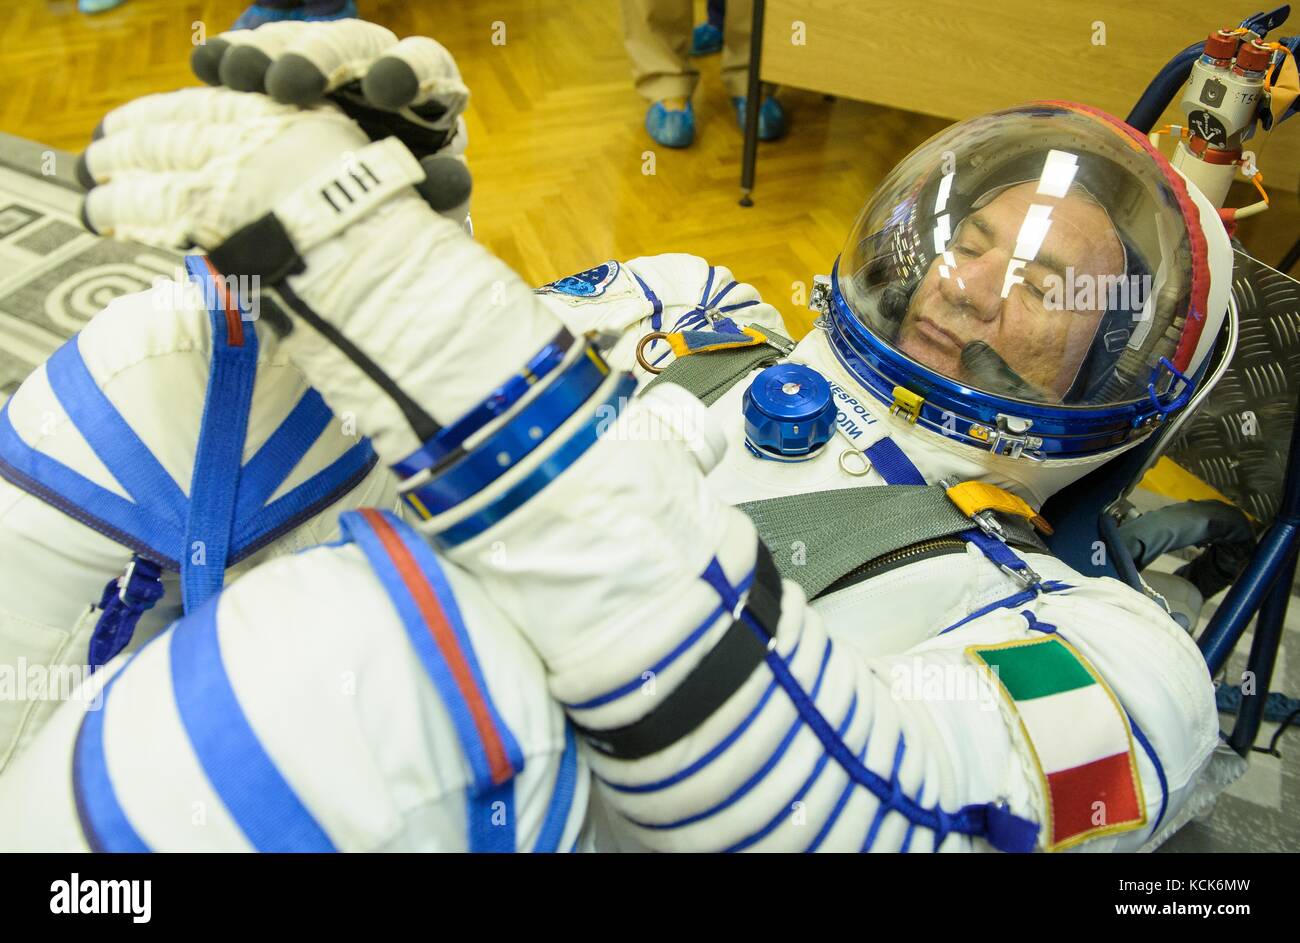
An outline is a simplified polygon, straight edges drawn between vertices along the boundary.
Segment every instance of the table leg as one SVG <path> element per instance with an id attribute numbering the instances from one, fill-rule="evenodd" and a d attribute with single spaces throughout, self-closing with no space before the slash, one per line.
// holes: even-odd
<path id="1" fill-rule="evenodd" d="M 742 162 L 741 187 L 742 191 L 741 206 L 748 207 L 753 205 L 751 195 L 753 191 L 758 138 L 758 118 L 761 101 L 761 85 L 760 76 L 763 27 L 765 8 L 765 0 L 753 0 L 753 19 L 748 77 L 748 86 Z"/>

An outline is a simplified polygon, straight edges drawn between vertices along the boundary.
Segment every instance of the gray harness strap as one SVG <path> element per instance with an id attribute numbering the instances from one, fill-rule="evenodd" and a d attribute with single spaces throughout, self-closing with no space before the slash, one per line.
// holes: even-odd
<path id="1" fill-rule="evenodd" d="M 801 585 L 810 600 L 858 567 L 898 550 L 938 538 L 954 536 L 978 526 L 952 503 L 942 485 L 917 486 L 898 485 L 885 487 L 862 487 L 806 493 L 743 503 L 737 506 L 750 517 L 763 541 L 771 552 L 781 575 Z M 1029 522 L 1012 515 L 996 514 L 1010 542 L 1047 553 Z"/>
<path id="2" fill-rule="evenodd" d="M 782 576 L 800 585 L 810 599 L 858 568 L 885 555 L 927 541 L 955 535 L 979 526 L 953 505 L 942 485 L 896 485 L 884 487 L 856 487 L 783 496 L 736 505 L 750 517 Z M 706 350 L 677 359 L 644 388 L 643 392 L 662 382 L 677 383 L 709 406 L 757 367 L 780 360 L 794 348 L 793 342 L 764 328 L 769 343 L 749 347 Z M 1016 516 L 998 513 L 996 517 L 1010 543 L 1045 553 L 1049 552 L 1027 521 Z"/>
<path id="3" fill-rule="evenodd" d="M 759 329 L 768 339 L 767 343 L 747 347 L 704 350 L 689 356 L 679 357 L 670 364 L 653 380 L 645 386 L 642 392 L 648 391 L 661 382 L 673 383 L 684 388 L 707 405 L 711 405 L 738 381 L 760 366 L 776 362 L 794 350 L 794 342 L 768 329 Z"/>

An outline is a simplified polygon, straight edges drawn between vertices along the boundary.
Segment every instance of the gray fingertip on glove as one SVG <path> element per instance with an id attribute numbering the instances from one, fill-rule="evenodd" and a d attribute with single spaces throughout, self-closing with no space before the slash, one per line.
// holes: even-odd
<path id="1" fill-rule="evenodd" d="M 396 57 L 388 56 L 376 61 L 362 80 L 362 89 L 365 97 L 379 107 L 397 110 L 407 105 L 415 99 L 419 90 L 419 78 L 408 63 Z"/>
<path id="2" fill-rule="evenodd" d="M 219 73 L 221 83 L 233 90 L 247 92 L 261 92 L 265 90 L 266 76 L 272 65 L 272 59 L 263 51 L 254 46 L 247 45 L 234 47 L 221 59 Z"/>
<path id="3" fill-rule="evenodd" d="M 430 156 L 420 161 L 426 175 L 426 180 L 417 185 L 417 189 L 432 209 L 443 215 L 463 216 L 462 208 L 468 203 L 472 188 L 472 179 L 468 169 L 460 160 L 445 156 Z M 456 210 L 462 210 L 458 213 L 452 213 Z"/>
<path id="4" fill-rule="evenodd" d="M 228 41 L 218 38 L 214 38 L 195 46 L 191 56 L 191 67 L 197 77 L 206 84 L 212 86 L 218 86 L 222 84 L 220 68 L 225 52 L 231 46 Z"/>
<path id="5" fill-rule="evenodd" d="M 326 92 L 327 78 L 316 65 L 304 56 L 294 53 L 286 53 L 278 58 L 265 74 L 266 91 L 277 102 L 304 107 L 319 101 Z"/>
<path id="6" fill-rule="evenodd" d="M 95 186 L 96 182 L 89 172 L 86 152 L 83 151 L 78 157 L 75 166 L 75 174 L 76 178 L 83 188 L 88 192 Z M 102 131 L 97 127 L 95 140 L 102 136 Z M 82 212 L 83 223 L 86 223 L 83 205 Z M 86 227 L 90 229 L 88 222 Z"/>

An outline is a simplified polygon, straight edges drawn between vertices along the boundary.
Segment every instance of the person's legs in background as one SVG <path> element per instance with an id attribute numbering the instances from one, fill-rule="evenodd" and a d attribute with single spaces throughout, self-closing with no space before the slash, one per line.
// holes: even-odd
<path id="1" fill-rule="evenodd" d="M 265 23 L 286 20 L 332 20 L 358 17 L 355 0 L 261 0 L 244 10 L 231 29 L 253 29 Z"/>
<path id="2" fill-rule="evenodd" d="M 744 129 L 753 11 L 753 0 L 730 0 L 726 11 L 721 68 L 723 82 L 736 110 L 738 124 Z M 783 108 L 768 88 L 765 92 L 759 114 L 758 138 L 764 141 L 774 140 L 784 136 L 787 130 L 787 121 Z"/>
<path id="3" fill-rule="evenodd" d="M 691 52 L 692 56 L 710 55 L 722 49 L 725 11 L 725 0 L 708 0 L 706 21 L 696 26 L 693 32 Z"/>
<path id="4" fill-rule="evenodd" d="M 692 0 L 622 0 L 626 48 L 632 63 L 636 90 L 652 103 L 646 118 L 646 129 L 657 143 L 671 147 L 687 147 L 694 136 L 694 117 L 690 99 L 698 83 L 699 73 L 690 63 L 687 55 L 692 33 Z"/>
<path id="5" fill-rule="evenodd" d="M 102 12 L 115 8 L 125 2 L 125 0 L 78 0 L 78 9 L 80 12 L 90 14 Z"/>

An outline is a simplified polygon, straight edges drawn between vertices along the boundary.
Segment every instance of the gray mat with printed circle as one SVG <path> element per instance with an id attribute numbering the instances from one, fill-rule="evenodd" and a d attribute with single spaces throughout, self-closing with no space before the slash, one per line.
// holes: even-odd
<path id="1" fill-rule="evenodd" d="M 143 246 L 100 238 L 86 231 L 79 222 L 81 191 L 74 178 L 74 155 L 0 132 L 0 403 L 7 399 L 29 373 L 94 314 L 115 297 L 147 288 L 160 276 L 174 276 L 181 261 L 179 255 Z"/>

